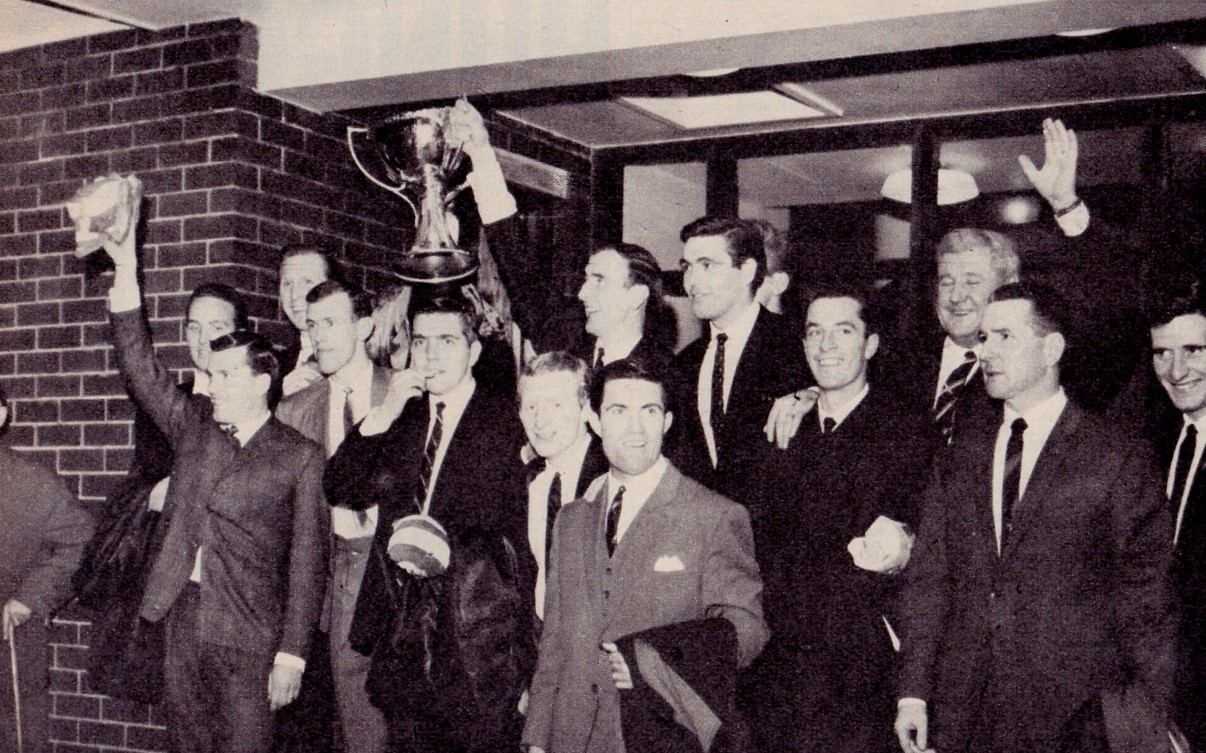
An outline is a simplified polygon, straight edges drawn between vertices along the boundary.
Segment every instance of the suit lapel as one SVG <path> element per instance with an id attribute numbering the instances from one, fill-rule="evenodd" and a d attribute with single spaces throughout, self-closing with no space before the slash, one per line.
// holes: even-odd
<path id="1" fill-rule="evenodd" d="M 1075 446 L 1073 439 L 1081 420 L 1080 410 L 1069 402 L 1055 425 L 1035 463 L 1025 490 L 1012 512 L 1013 521 L 1012 529 L 1001 554 L 1005 558 L 1015 549 L 1028 532 L 1028 523 L 1041 507 L 1051 489 L 1054 480 L 1060 476 L 1059 471 L 1065 459 Z"/>
<path id="2" fill-rule="evenodd" d="M 661 542 L 661 533 L 675 523 L 667 517 L 669 504 L 676 496 L 682 476 L 673 466 L 669 464 L 662 478 L 631 523 L 618 545 L 610 563 L 615 575 L 614 591 L 618 592 L 614 608 L 611 613 L 612 618 L 623 613 L 628 595 L 646 588 L 645 580 L 653 573 L 653 560 L 661 553 L 657 550 Z M 605 546 L 600 548 L 606 559 Z M 604 527 L 606 514 L 601 516 Z M 604 536 L 600 527 L 600 541 Z M 604 626 L 605 630 L 610 627 L 610 623 Z"/>
<path id="3" fill-rule="evenodd" d="M 766 331 L 770 323 L 768 317 L 772 315 L 760 306 L 752 330 L 738 359 L 730 391 L 726 416 L 722 431 L 727 434 L 730 424 L 727 419 L 744 407 L 743 402 L 748 395 L 757 393 L 754 382 L 758 379 L 761 370 L 757 361 L 763 349 L 763 341 L 767 335 Z"/>
<path id="4" fill-rule="evenodd" d="M 608 471 L 609 464 L 602 450 L 600 442 L 592 437 L 586 453 L 578 479 L 577 487 L 575 491 L 575 498 L 580 498 L 585 495 L 591 483 L 597 478 Z"/>

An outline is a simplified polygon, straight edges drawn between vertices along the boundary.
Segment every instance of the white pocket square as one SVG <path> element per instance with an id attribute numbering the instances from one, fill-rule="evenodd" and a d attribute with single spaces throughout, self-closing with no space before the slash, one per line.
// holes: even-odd
<path id="1" fill-rule="evenodd" d="M 654 572 L 678 572 L 684 570 L 685 566 L 679 557 L 675 555 L 663 555 L 656 560 L 654 567 Z"/>

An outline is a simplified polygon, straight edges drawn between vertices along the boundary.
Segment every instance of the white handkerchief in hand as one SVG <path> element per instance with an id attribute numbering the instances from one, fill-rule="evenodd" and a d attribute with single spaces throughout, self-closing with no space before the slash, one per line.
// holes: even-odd
<path id="1" fill-rule="evenodd" d="M 654 567 L 654 572 L 677 572 L 682 571 L 686 568 L 680 558 L 676 555 L 662 555 L 656 561 Z"/>
<path id="2" fill-rule="evenodd" d="M 864 535 L 850 541 L 847 548 L 857 567 L 873 572 L 893 574 L 903 569 L 910 559 L 913 537 L 904 524 L 881 515 L 873 522 Z"/>

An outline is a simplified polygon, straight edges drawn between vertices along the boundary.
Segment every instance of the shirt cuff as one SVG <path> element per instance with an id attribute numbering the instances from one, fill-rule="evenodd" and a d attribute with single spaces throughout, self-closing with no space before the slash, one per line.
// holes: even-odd
<path id="1" fill-rule="evenodd" d="M 393 423 L 393 419 L 386 421 L 386 416 L 382 414 L 379 406 L 370 410 L 360 425 L 359 430 L 361 435 L 366 437 L 378 435 L 385 432 Z"/>
<path id="2" fill-rule="evenodd" d="M 108 296 L 108 305 L 110 313 L 122 313 L 139 309 L 141 305 L 141 292 L 137 286 L 122 285 L 118 284 L 110 288 Z"/>
<path id="3" fill-rule="evenodd" d="M 466 181 L 473 191 L 479 214 L 483 225 L 491 225 L 516 213 L 517 205 L 507 186 L 500 166 L 492 150 L 483 151 L 473 157 L 473 170 Z"/>
<path id="4" fill-rule="evenodd" d="M 926 703 L 923 699 L 908 697 L 898 699 L 898 709 L 909 707 L 918 707 L 922 709 L 926 709 Z"/>
<path id="5" fill-rule="evenodd" d="M 296 669 L 304 672 L 306 665 L 306 661 L 292 654 L 285 652 L 277 652 L 274 659 L 274 665 L 280 665 Z"/>
<path id="6" fill-rule="evenodd" d="M 1087 206 L 1083 201 L 1079 201 L 1077 206 L 1066 214 L 1055 218 L 1056 222 L 1066 237 L 1076 237 L 1083 234 L 1087 230 L 1090 220 L 1090 214 Z"/>

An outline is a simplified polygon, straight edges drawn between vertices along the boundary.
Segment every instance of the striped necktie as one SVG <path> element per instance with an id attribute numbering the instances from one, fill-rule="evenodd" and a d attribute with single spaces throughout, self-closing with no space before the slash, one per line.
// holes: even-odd
<path id="1" fill-rule="evenodd" d="M 954 429 L 956 403 L 962 395 L 971 374 L 977 362 L 977 357 L 973 351 L 967 350 L 964 356 L 964 361 L 951 372 L 935 402 L 933 410 L 933 419 L 945 444 L 949 444 L 952 440 Z"/>
<path id="2" fill-rule="evenodd" d="M 420 466 L 420 477 L 421 485 L 419 491 L 420 496 L 415 499 L 416 505 L 421 513 L 427 514 L 431 485 L 434 481 L 433 472 L 436 455 L 442 438 L 443 428 L 443 413 L 446 403 L 438 402 L 435 407 L 436 411 L 430 434 L 424 449 L 424 453 Z"/>

